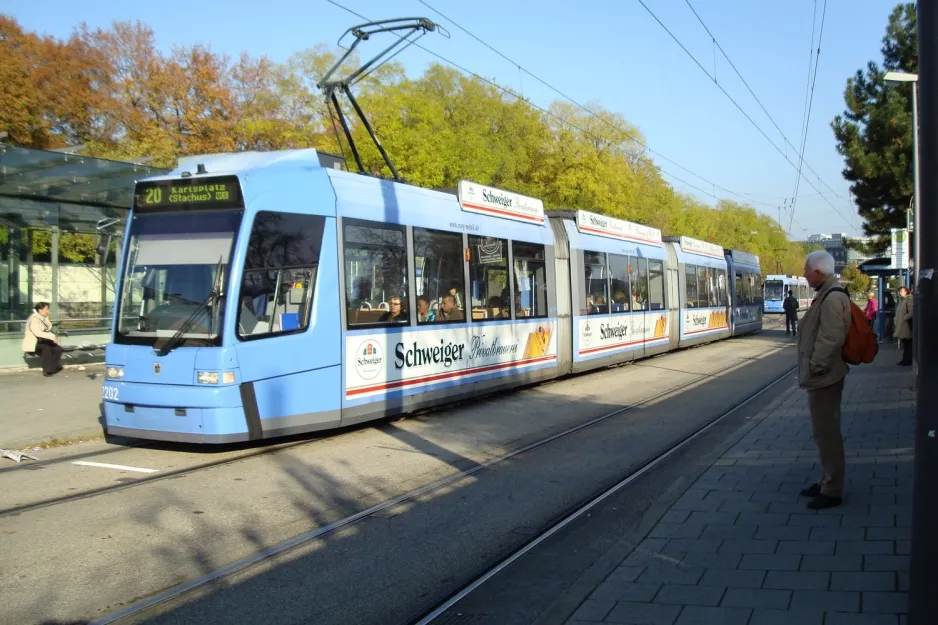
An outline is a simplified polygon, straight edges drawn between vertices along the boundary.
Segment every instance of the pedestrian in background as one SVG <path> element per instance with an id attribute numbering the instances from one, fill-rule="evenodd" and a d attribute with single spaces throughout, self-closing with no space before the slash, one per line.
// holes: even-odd
<path id="1" fill-rule="evenodd" d="M 876 334 L 875 322 L 878 311 L 878 303 L 874 292 L 867 292 L 868 300 L 865 309 L 865 315 L 871 329 Z"/>
<path id="2" fill-rule="evenodd" d="M 786 335 L 791 334 L 797 336 L 797 326 L 798 322 L 797 313 L 799 309 L 799 305 L 798 301 L 793 295 L 793 291 L 789 290 L 786 298 L 783 303 L 783 309 L 786 319 Z"/>
<path id="3" fill-rule="evenodd" d="M 820 481 L 801 491 L 801 495 L 813 498 L 806 507 L 816 510 L 840 505 L 842 501 L 845 471 L 844 449 L 840 423 L 842 395 L 848 368 L 841 353 L 851 324 L 851 301 L 839 284 L 834 272 L 834 259 L 827 251 L 816 251 L 807 256 L 803 274 L 817 295 L 798 326 L 798 369 L 799 383 L 807 392 L 813 436 L 819 452 L 822 475 Z"/>
<path id="4" fill-rule="evenodd" d="M 908 366 L 912 365 L 912 343 L 913 333 L 912 329 L 913 319 L 913 303 L 908 289 L 904 286 L 899 288 L 899 302 L 897 307 L 895 325 L 895 336 L 900 342 L 902 349 L 902 359 L 898 364 L 902 366 Z"/>

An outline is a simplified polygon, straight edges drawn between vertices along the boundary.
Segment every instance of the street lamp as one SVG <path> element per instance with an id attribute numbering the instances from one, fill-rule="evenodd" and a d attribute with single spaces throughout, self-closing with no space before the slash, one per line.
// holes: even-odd
<path id="1" fill-rule="evenodd" d="M 912 82 L 913 141 L 913 230 L 915 234 L 915 245 L 914 249 L 916 270 L 918 269 L 920 254 L 919 205 L 920 190 L 919 181 L 918 118 L 918 105 L 917 100 L 918 74 L 890 71 L 885 74 L 884 78 L 885 82 L 901 83 Z"/>

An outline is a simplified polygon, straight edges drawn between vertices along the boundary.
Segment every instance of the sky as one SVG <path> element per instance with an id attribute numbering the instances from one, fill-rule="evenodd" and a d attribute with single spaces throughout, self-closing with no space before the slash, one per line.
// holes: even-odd
<path id="1" fill-rule="evenodd" d="M 809 72 L 809 55 L 820 46 L 800 184 L 789 237 L 802 240 L 809 233 L 860 233 L 860 226 L 829 122 L 844 110 L 843 95 L 846 80 L 870 61 L 881 62 L 881 42 L 894 0 L 788 0 L 784 2 L 729 0 L 643 0 L 645 4 L 701 64 L 708 77 L 638 0 L 584 0 L 578 3 L 543 0 L 533 2 L 426 0 L 429 7 L 418 0 L 335 0 L 371 20 L 424 16 L 445 27 L 451 36 L 430 32 L 419 43 L 450 61 L 519 92 L 540 107 L 562 97 L 524 72 L 529 72 L 581 104 L 595 103 L 622 115 L 641 132 L 655 159 L 675 188 L 713 205 L 716 197 L 737 200 L 749 197 L 757 209 L 777 219 L 783 203 L 782 226 L 788 231 L 797 174 Z M 233 57 L 243 52 L 280 61 L 322 42 L 332 46 L 346 29 L 362 20 L 326 0 L 203 0 L 199 2 L 172 0 L 151 3 L 0 0 L 0 11 L 15 17 L 26 30 L 65 38 L 83 21 L 93 28 L 107 28 L 115 21 L 141 21 L 154 29 L 159 47 L 200 44 Z M 436 58 L 412 46 L 396 58 L 415 77 Z M 761 109 L 694 14 L 695 10 L 782 132 Z M 362 57 L 391 41 L 375 39 L 361 45 Z M 512 60 L 512 64 L 468 35 L 442 14 Z M 739 110 L 719 87 L 730 94 L 765 136 Z"/>

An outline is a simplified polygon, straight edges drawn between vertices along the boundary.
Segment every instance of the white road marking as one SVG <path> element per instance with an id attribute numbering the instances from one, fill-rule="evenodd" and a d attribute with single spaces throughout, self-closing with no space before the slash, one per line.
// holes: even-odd
<path id="1" fill-rule="evenodd" d="M 145 473 L 154 473 L 159 471 L 156 469 L 143 468 L 95 462 L 81 461 L 76 461 L 71 464 L 82 466 L 86 466 L 104 468 Z"/>

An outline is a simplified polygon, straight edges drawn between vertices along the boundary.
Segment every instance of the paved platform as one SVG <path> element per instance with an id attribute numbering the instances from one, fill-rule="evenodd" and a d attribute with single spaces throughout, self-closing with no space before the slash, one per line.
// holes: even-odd
<path id="1" fill-rule="evenodd" d="M 34 445 L 76 441 L 103 436 L 100 413 L 101 389 L 104 373 L 104 365 L 87 365 L 80 368 L 68 367 L 55 376 L 48 378 L 43 377 L 41 371 L 26 371 L 0 374 L 0 449 L 18 449 Z"/>
<path id="2" fill-rule="evenodd" d="M 847 459 L 846 490 L 843 506 L 817 512 L 808 510 L 798 491 L 818 479 L 820 471 L 803 390 L 793 386 L 772 405 L 749 430 L 693 482 L 609 575 L 593 589 L 566 624 L 607 623 L 670 625 L 724 624 L 729 625 L 898 625 L 905 622 L 910 544 L 914 406 L 911 369 L 896 367 L 897 354 L 886 348 L 873 364 L 852 368 L 845 387 L 842 423 Z"/>

